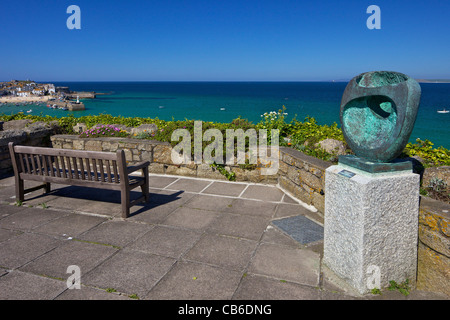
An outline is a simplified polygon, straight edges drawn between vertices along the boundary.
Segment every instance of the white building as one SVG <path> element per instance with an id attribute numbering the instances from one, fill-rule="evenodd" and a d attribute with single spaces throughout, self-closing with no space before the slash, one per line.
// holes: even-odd
<path id="1" fill-rule="evenodd" d="M 41 96 L 45 94 L 45 92 L 44 88 L 39 87 L 37 88 L 36 88 L 32 90 L 32 94 L 36 95 Z"/>
<path id="2" fill-rule="evenodd" d="M 29 97 L 31 93 L 30 91 L 22 90 L 17 92 L 17 96 L 22 97 Z"/>

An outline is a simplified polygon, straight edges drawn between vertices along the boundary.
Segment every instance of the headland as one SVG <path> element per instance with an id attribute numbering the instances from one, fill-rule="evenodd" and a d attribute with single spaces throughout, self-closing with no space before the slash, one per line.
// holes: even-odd
<path id="1" fill-rule="evenodd" d="M 97 96 L 95 92 L 77 92 L 71 91 L 69 87 L 58 87 L 51 83 L 40 83 L 30 80 L 12 80 L 5 82 L 0 82 L 0 104 L 47 104 L 51 108 L 58 108 L 72 111 L 85 110 L 84 103 L 79 101 L 79 99 L 93 99 Z"/>

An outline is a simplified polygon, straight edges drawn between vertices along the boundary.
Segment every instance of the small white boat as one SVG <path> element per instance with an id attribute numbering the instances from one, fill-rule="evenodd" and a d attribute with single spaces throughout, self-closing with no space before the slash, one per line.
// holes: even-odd
<path id="1" fill-rule="evenodd" d="M 163 106 L 159 106 L 160 109 L 166 108 Z"/>
<path id="2" fill-rule="evenodd" d="M 436 112 L 441 113 L 449 113 L 450 111 L 445 109 L 445 107 L 443 110 L 439 110 Z"/>
<path id="3" fill-rule="evenodd" d="M 221 111 L 225 111 L 227 109 L 225 108 L 220 108 Z"/>
<path id="4" fill-rule="evenodd" d="M 32 111 L 32 109 L 31 109 L 27 111 L 27 113 L 31 113 Z"/>

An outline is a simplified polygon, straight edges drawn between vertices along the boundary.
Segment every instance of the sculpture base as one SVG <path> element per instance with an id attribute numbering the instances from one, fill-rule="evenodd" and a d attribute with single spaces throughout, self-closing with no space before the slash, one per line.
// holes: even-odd
<path id="1" fill-rule="evenodd" d="M 403 171 L 407 171 L 412 172 L 412 162 L 408 160 L 398 159 L 388 163 L 378 162 L 373 162 L 369 160 L 352 155 L 346 155 L 344 156 L 339 156 L 339 165 L 343 165 L 369 173 L 373 174 L 380 173 L 396 172 Z"/>
<path id="2" fill-rule="evenodd" d="M 324 264 L 342 279 L 363 294 L 376 287 L 380 289 L 386 288 L 391 280 L 401 283 L 407 279 L 413 287 L 416 280 L 418 228 L 419 196 L 420 175 L 405 171 L 390 172 L 382 174 L 363 173 L 357 170 L 352 170 L 347 166 L 335 165 L 326 169 L 325 176 L 325 213 L 324 236 Z"/>

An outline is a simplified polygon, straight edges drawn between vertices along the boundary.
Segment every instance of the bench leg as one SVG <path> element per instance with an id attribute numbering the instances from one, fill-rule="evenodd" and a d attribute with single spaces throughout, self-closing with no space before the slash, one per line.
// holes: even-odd
<path id="1" fill-rule="evenodd" d="M 148 202 L 149 200 L 149 180 L 148 167 L 144 167 L 146 168 L 143 168 L 143 175 L 145 179 L 145 183 L 141 186 L 142 192 L 144 196 L 145 200 L 145 202 Z"/>
<path id="2" fill-rule="evenodd" d="M 130 210 L 130 190 L 125 189 L 124 191 L 122 188 L 121 193 L 121 200 L 122 214 L 122 218 L 126 218 L 129 216 Z"/>
<path id="3" fill-rule="evenodd" d="M 51 184 L 49 183 L 44 183 L 45 194 L 46 193 L 52 192 L 51 191 Z"/>
<path id="4" fill-rule="evenodd" d="M 15 185 L 16 201 L 24 202 L 24 182 L 22 179 L 18 178 L 16 178 Z"/>

